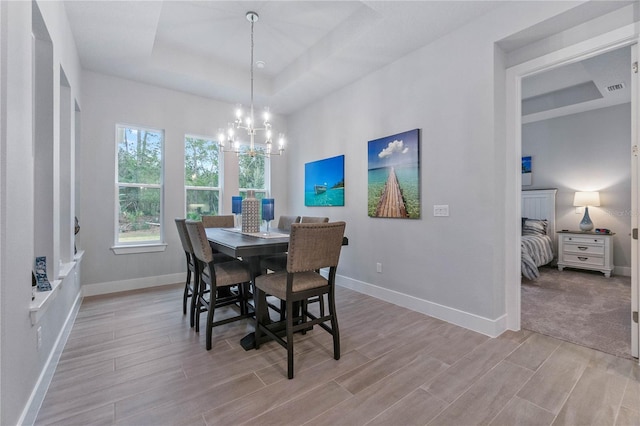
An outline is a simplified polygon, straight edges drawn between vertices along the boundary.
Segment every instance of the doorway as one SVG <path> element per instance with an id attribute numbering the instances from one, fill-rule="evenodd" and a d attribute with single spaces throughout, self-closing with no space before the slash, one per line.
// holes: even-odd
<path id="1" fill-rule="evenodd" d="M 506 140 L 514 142 L 506 144 L 507 175 L 506 194 L 506 211 L 507 223 L 505 227 L 506 237 L 506 291 L 507 329 L 519 330 L 521 326 L 520 249 L 520 224 L 521 210 L 520 200 L 521 184 L 521 168 L 519 162 L 522 156 L 521 120 L 522 79 L 563 65 L 575 63 L 629 45 L 637 56 L 638 31 L 631 25 L 618 30 L 560 50 L 548 55 L 512 67 L 507 70 L 506 97 L 507 101 L 506 116 L 507 121 Z M 638 306 L 637 261 L 638 251 L 635 239 L 632 250 L 632 310 L 637 311 Z M 637 146 L 638 122 L 635 118 L 637 114 L 637 84 L 632 89 L 632 137 Z M 633 208 L 636 212 L 638 183 L 637 162 L 632 166 Z M 632 356 L 638 357 L 638 325 L 632 323 Z M 632 226 L 637 228 L 637 218 L 632 215 Z"/>
<path id="2" fill-rule="evenodd" d="M 631 165 L 630 158 L 631 124 L 630 90 L 631 74 L 631 47 L 625 46 L 587 59 L 554 68 L 522 79 L 522 156 L 529 159 L 528 179 L 523 179 L 522 190 L 556 189 L 555 208 L 550 218 L 556 231 L 569 230 L 575 234 L 549 232 L 554 247 L 555 260 L 540 267 L 538 280 L 523 278 L 521 290 L 522 327 L 540 333 L 619 356 L 630 357 L 631 330 L 629 321 L 631 304 L 630 284 L 631 262 Z M 579 226 L 585 210 L 573 206 L 575 191 L 596 191 L 600 198 L 599 206 L 590 207 L 589 212 L 595 228 L 612 230 L 610 235 L 583 234 Z M 559 253 L 557 242 L 572 236 L 591 237 L 594 245 L 564 245 L 566 253 Z M 608 278 L 596 269 L 604 262 L 615 265 L 614 277 Z M 555 261 L 562 259 L 569 262 L 576 261 L 575 268 L 566 268 L 562 272 L 555 268 Z M 586 256 L 584 252 L 573 254 L 579 247 L 593 252 Z M 606 245 L 609 256 L 599 253 Z M 547 257 L 538 263 L 547 262 Z"/>

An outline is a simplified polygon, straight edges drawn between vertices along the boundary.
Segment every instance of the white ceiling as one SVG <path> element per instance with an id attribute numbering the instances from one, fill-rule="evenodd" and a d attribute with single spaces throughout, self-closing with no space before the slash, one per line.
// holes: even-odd
<path id="1" fill-rule="evenodd" d="M 233 103 L 249 104 L 250 68 L 250 22 L 245 18 L 246 11 L 256 11 L 261 17 L 255 25 L 254 61 L 265 61 L 265 68 L 254 68 L 255 102 L 257 107 L 269 105 L 275 113 L 288 114 L 431 42 L 504 4 L 500 1 L 349 1 L 110 1 L 65 1 L 65 6 L 82 65 L 86 69 Z M 551 77 L 557 84 L 536 83 L 536 87 L 558 88 L 560 73 Z M 563 84 L 576 84 L 569 77 Z M 587 74 L 593 70 L 585 66 L 583 70 Z M 551 29 L 537 38 L 551 34 Z M 588 78 L 580 72 L 580 80 Z"/>
<path id="2" fill-rule="evenodd" d="M 631 74 L 631 50 L 628 46 L 578 62 L 560 67 L 523 79 L 522 86 L 523 110 L 523 123 L 542 120 L 630 102 L 631 98 L 630 84 Z M 616 87 L 616 90 L 609 91 L 608 87 L 622 84 L 622 88 Z M 533 112 L 527 114 L 528 109 Z"/>
<path id="3" fill-rule="evenodd" d="M 250 22 L 245 18 L 246 11 L 256 11 L 261 17 L 255 25 L 255 60 L 265 61 L 265 69 L 255 69 L 255 87 L 256 105 L 269 105 L 275 113 L 287 114 L 308 103 L 342 87 L 432 41 L 499 6 L 501 2 L 483 1 L 147 1 L 67 1 L 65 6 L 83 68 L 230 102 L 248 104 L 250 80 Z"/>

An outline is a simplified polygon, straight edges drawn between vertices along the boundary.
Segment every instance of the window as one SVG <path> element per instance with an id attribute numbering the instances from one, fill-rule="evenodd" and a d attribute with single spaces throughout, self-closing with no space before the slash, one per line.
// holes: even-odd
<path id="1" fill-rule="evenodd" d="M 264 156 L 251 156 L 242 154 L 238 157 L 239 171 L 239 191 L 241 196 L 246 197 L 247 190 L 254 190 L 256 198 L 260 200 L 267 197 L 268 187 L 268 181 L 269 159 Z M 264 147 L 256 145 L 254 149 L 260 152 L 265 152 Z M 243 152 L 249 150 L 249 145 L 241 146 Z M 261 212 L 261 203 L 260 210 Z"/>
<path id="2" fill-rule="evenodd" d="M 162 226 L 162 202 L 163 192 L 162 188 L 163 172 L 163 131 L 122 125 L 116 125 L 117 157 L 117 185 L 118 201 L 116 235 L 116 245 L 148 244 L 161 242 L 163 233 Z"/>
<path id="3" fill-rule="evenodd" d="M 221 168 L 219 150 L 217 142 L 205 138 L 185 136 L 185 175 L 186 205 L 187 219 L 200 220 L 202 215 L 218 215 L 220 210 L 219 206 L 220 194 Z"/>

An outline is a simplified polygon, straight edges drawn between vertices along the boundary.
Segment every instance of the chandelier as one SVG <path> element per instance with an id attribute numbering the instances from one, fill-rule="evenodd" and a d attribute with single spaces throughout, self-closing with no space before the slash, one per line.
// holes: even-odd
<path id="1" fill-rule="evenodd" d="M 246 117 L 241 104 L 236 107 L 235 120 L 229 124 L 226 133 L 222 129 L 218 135 L 220 150 L 227 152 L 234 152 L 238 155 L 243 154 L 253 157 L 260 156 L 281 155 L 284 151 L 284 135 L 280 133 L 278 139 L 278 150 L 274 152 L 272 148 L 273 143 L 272 130 L 268 108 L 265 108 L 261 127 L 257 127 L 254 118 L 254 23 L 258 21 L 259 16 L 256 12 L 250 11 L 246 13 L 246 18 L 251 24 L 251 81 L 250 92 L 251 96 L 250 108 Z M 239 131 L 246 131 L 250 141 L 249 150 L 243 152 L 240 150 L 241 142 L 238 138 Z M 257 150 L 255 146 L 255 139 L 259 131 L 263 133 L 265 150 Z"/>

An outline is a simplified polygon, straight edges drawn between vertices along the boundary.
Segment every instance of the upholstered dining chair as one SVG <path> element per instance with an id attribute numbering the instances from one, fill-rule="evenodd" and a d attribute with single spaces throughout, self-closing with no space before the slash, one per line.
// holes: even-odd
<path id="1" fill-rule="evenodd" d="M 306 216 L 302 216 L 300 220 L 300 223 L 325 223 L 329 222 L 329 218 L 327 217 L 318 217 Z"/>
<path id="2" fill-rule="evenodd" d="M 202 215 L 201 218 L 204 228 L 233 228 L 235 225 L 234 215 Z M 234 260 L 234 258 L 218 252 L 217 250 L 213 250 L 216 257 L 220 257 L 221 258 L 216 260 L 226 260 L 223 257 L 227 260 Z"/>
<path id="3" fill-rule="evenodd" d="M 176 218 L 175 221 L 182 246 L 186 256 L 187 272 L 186 280 L 183 295 L 183 315 L 186 315 L 187 311 L 187 304 L 189 299 L 191 299 L 190 308 L 190 323 L 191 327 L 194 327 L 194 323 L 196 302 L 197 282 L 199 278 L 199 273 L 198 264 L 195 260 L 193 250 L 184 219 L 180 218 Z"/>
<path id="4" fill-rule="evenodd" d="M 286 270 L 270 274 L 261 275 L 255 278 L 256 304 L 263 303 L 260 291 L 286 302 L 286 338 L 280 337 L 270 324 L 256 314 L 255 345 L 258 350 L 262 334 L 266 334 L 287 349 L 287 377 L 292 380 L 294 373 L 293 333 L 305 330 L 317 324 L 333 336 L 334 356 L 336 360 L 340 358 L 340 338 L 335 303 L 335 277 L 340 255 L 346 222 L 293 224 L 291 229 Z M 323 297 L 326 293 L 328 302 L 328 315 L 315 316 L 307 310 L 304 301 L 312 297 Z M 293 303 L 303 303 L 300 316 L 294 318 Z M 318 271 L 322 268 L 329 268 L 327 279 Z M 261 308 L 256 305 L 256 312 Z"/>
<path id="5" fill-rule="evenodd" d="M 299 223 L 301 218 L 299 217 L 301 216 L 296 216 L 280 215 L 279 220 L 277 228 L 280 229 L 287 231 L 290 231 L 292 223 Z"/>
<path id="6" fill-rule="evenodd" d="M 233 228 L 235 225 L 234 219 L 234 215 L 203 215 L 201 217 L 204 228 Z"/>
<path id="7" fill-rule="evenodd" d="M 262 258 L 260 264 L 262 272 L 267 272 L 267 270 L 276 271 L 284 270 L 286 266 L 287 257 L 286 253 L 280 253 L 275 255 Z M 300 216 L 280 216 L 278 225 L 278 229 L 280 229 L 289 232 L 293 223 L 300 223 Z"/>
<path id="8" fill-rule="evenodd" d="M 196 306 L 195 310 L 198 314 L 195 319 L 196 331 L 199 331 L 199 316 L 200 311 L 207 311 L 206 336 L 206 347 L 209 351 L 212 346 L 212 333 L 213 327 L 246 318 L 252 315 L 251 309 L 247 301 L 248 285 L 251 279 L 250 271 L 247 266 L 237 259 L 226 261 L 216 261 L 202 222 L 198 221 L 187 220 L 186 225 L 192 244 L 196 260 L 199 264 L 200 278 Z M 217 308 L 236 304 L 239 309 L 239 314 L 216 321 L 214 321 L 214 315 Z M 238 289 L 224 296 L 220 295 L 218 290 L 222 288 L 228 288 L 235 285 Z M 208 292 L 204 291 L 207 286 Z"/>

